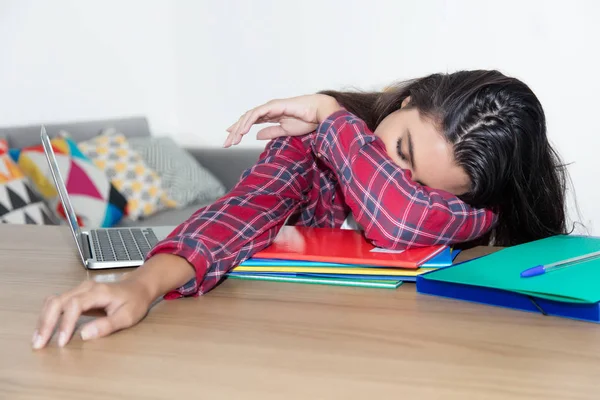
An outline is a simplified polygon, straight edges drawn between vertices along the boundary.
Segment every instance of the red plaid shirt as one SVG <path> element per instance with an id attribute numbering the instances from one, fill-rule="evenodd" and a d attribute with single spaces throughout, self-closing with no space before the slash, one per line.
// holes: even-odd
<path id="1" fill-rule="evenodd" d="M 489 210 L 472 208 L 451 194 L 419 185 L 411 180 L 411 173 L 399 167 L 388 156 L 383 143 L 371 132 L 363 121 L 346 111 L 337 111 L 321 124 L 314 133 L 297 137 L 282 137 L 269 142 L 257 163 L 244 172 L 238 184 L 227 194 L 212 204 L 200 209 L 172 232 L 170 236 L 157 244 L 147 257 L 160 253 L 176 254 L 184 258 L 195 268 L 196 277 L 182 287 L 167 294 L 166 298 L 203 294 L 212 289 L 229 270 L 270 244 L 282 226 L 287 224 L 321 227 L 340 227 L 348 215 L 352 214 L 367 238 L 378 247 L 397 249 L 438 244 L 449 244 L 472 240 L 486 233 L 496 221 L 496 216 Z"/>

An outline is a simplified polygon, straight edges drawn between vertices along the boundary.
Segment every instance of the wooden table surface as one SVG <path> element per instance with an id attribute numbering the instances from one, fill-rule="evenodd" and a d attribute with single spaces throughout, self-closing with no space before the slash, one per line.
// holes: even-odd
<path id="1" fill-rule="evenodd" d="M 163 399 L 167 398 L 270 399 L 398 399 L 600 399 L 600 325 L 415 294 L 415 284 L 406 283 L 397 290 L 351 288 L 310 285 L 229 280 L 203 297 L 159 302 L 141 324 L 108 337 L 83 343 L 77 335 L 66 348 L 57 348 L 55 339 L 47 348 L 37 351 L 31 349 L 31 337 L 44 297 L 73 287 L 84 279 L 112 280 L 124 272 L 85 272 L 78 259 L 67 227 L 0 226 L 0 399 Z"/>

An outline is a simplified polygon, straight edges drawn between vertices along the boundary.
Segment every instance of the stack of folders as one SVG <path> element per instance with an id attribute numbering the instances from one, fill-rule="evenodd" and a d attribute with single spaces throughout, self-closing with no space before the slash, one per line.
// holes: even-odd
<path id="1" fill-rule="evenodd" d="M 414 282 L 417 276 L 436 269 L 450 266 L 459 251 L 443 245 L 401 250 L 387 250 L 373 246 L 365 238 L 360 231 L 332 228 L 315 228 L 296 226 L 283 226 L 272 244 L 230 271 L 228 277 L 238 279 L 317 284 L 396 289 L 405 281 Z"/>
<path id="2" fill-rule="evenodd" d="M 600 323 L 600 237 L 569 235 L 559 235 L 503 249 L 489 255 L 419 276 L 416 284 L 418 293 L 440 296 L 472 302 L 592 322 Z"/>

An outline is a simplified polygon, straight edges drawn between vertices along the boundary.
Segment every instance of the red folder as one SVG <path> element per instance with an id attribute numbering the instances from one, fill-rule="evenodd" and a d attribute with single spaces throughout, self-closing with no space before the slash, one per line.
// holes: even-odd
<path id="1" fill-rule="evenodd" d="M 364 265 L 378 267 L 392 267 L 412 269 L 417 269 L 422 264 L 438 254 L 448 246 L 441 245 L 425 247 L 395 252 L 378 248 L 369 243 L 360 231 L 335 228 L 316 228 L 300 226 L 286 226 L 282 227 L 272 244 L 253 255 L 253 259 L 272 259 L 295 260 Z"/>

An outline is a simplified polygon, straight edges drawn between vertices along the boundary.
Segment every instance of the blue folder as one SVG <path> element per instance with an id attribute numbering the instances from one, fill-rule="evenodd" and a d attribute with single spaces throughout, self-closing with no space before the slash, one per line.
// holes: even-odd
<path id="1" fill-rule="evenodd" d="M 584 261 L 569 263 L 563 268 L 533 277 L 525 278 L 520 275 L 523 271 L 541 265 L 550 265 L 600 251 L 600 238 L 580 235 L 558 235 L 504 248 L 488 255 L 461 263 L 448 268 L 438 269 L 418 276 L 416 283 L 418 293 L 432 295 L 553 316 L 600 323 L 600 258 L 592 257 Z"/>
<path id="2" fill-rule="evenodd" d="M 596 303 L 581 303 L 561 302 L 504 290 L 432 280 L 427 279 L 423 276 L 418 276 L 416 281 L 417 293 L 433 295 L 506 308 L 510 308 L 525 311 L 591 322 L 600 323 L 600 305 Z"/>

